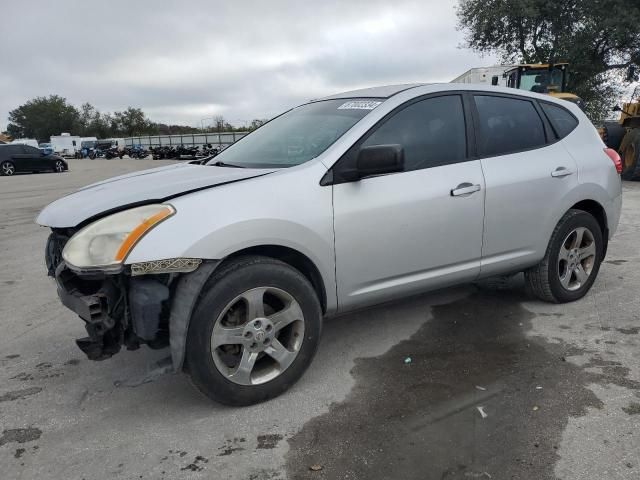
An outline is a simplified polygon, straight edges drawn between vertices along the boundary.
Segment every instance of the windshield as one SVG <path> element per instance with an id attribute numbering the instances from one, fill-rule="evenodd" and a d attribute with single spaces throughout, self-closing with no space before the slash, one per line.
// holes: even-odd
<path id="1" fill-rule="evenodd" d="M 520 89 L 528 91 L 532 91 L 540 93 L 546 93 L 550 91 L 554 91 L 561 92 L 563 85 L 563 69 L 555 68 L 550 71 L 547 69 L 531 69 L 520 72 Z"/>
<path id="2" fill-rule="evenodd" d="M 297 107 L 272 120 L 226 149 L 207 164 L 211 165 L 220 164 L 253 168 L 283 168 L 302 164 L 318 156 L 383 100 L 371 99 L 362 100 L 354 99 L 341 99 L 316 102 Z"/>

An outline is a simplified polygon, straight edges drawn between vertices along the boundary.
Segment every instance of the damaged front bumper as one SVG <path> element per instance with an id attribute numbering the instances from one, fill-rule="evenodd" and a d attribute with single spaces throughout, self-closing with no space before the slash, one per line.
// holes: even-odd
<path id="1" fill-rule="evenodd" d="M 85 323 L 88 336 L 75 341 L 91 360 L 101 360 L 109 358 L 120 351 L 123 345 L 129 350 L 138 349 L 143 343 L 154 349 L 170 346 L 174 371 L 180 371 L 183 366 L 189 322 L 202 288 L 218 264 L 218 260 L 207 260 L 188 258 L 168 259 L 134 264 L 122 269 L 119 273 L 89 272 L 78 272 L 71 269 L 62 259 L 62 251 L 66 243 L 75 232 L 71 229 L 53 229 L 46 246 L 45 259 L 49 275 L 55 278 L 59 297 L 65 306 L 79 315 Z"/>
<path id="2" fill-rule="evenodd" d="M 170 295 L 168 275 L 163 275 L 144 277 L 131 277 L 123 273 L 114 275 L 98 274 L 81 275 L 74 272 L 62 261 L 55 270 L 58 296 L 65 306 L 79 315 L 85 323 L 88 336 L 76 341 L 80 349 L 92 360 L 103 360 L 119 352 L 123 345 L 130 350 L 137 349 L 142 344 L 146 344 L 153 348 L 161 348 L 169 345 L 168 318 L 170 309 L 166 303 Z"/>

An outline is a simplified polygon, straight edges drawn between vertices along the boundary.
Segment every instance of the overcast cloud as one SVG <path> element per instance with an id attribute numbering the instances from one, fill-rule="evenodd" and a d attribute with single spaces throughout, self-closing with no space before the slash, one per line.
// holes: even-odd
<path id="1" fill-rule="evenodd" d="M 116 111 L 131 106 L 142 108 L 153 121 L 199 126 L 202 118 L 222 115 L 236 126 L 255 118 L 268 118 L 293 105 L 328 94 L 361 87 L 393 83 L 448 81 L 471 67 L 491 64 L 495 60 L 459 48 L 464 36 L 457 31 L 454 0 L 390 1 L 367 0 L 277 1 L 162 1 L 118 0 L 100 1 L 78 0 L 31 1 L 3 3 L 0 33 L 0 131 L 6 128 L 8 112 L 33 97 L 59 93 L 77 106 L 88 101 L 102 111 Z"/>

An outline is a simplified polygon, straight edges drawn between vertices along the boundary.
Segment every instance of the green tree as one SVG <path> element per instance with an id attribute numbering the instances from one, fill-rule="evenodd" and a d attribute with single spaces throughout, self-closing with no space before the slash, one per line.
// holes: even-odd
<path id="1" fill-rule="evenodd" d="M 127 137 L 157 133 L 157 126 L 147 118 L 143 111 L 138 108 L 129 107 L 123 112 L 117 112 L 113 113 L 114 129 L 118 135 Z"/>
<path id="2" fill-rule="evenodd" d="M 87 132 L 87 136 L 95 136 L 98 138 L 108 138 L 113 137 L 117 135 L 116 128 L 116 123 L 111 113 L 99 113 L 99 111 L 91 125 L 91 129 Z"/>
<path id="3" fill-rule="evenodd" d="M 15 109 L 9 112 L 7 131 L 14 138 L 34 138 L 40 141 L 48 141 L 51 135 L 58 135 L 64 132 L 74 133 L 78 128 L 80 113 L 73 105 L 69 104 L 65 98 L 57 95 L 51 95 L 47 97 L 38 97 L 29 101 Z"/>
<path id="4" fill-rule="evenodd" d="M 92 136 L 91 131 L 93 126 L 95 122 L 96 117 L 99 116 L 99 112 L 89 103 L 85 103 L 81 105 L 79 112 L 79 122 L 80 134 L 82 136 Z"/>
<path id="5" fill-rule="evenodd" d="M 465 45 L 479 52 L 498 54 L 505 63 L 569 62 L 571 71 L 568 88 L 584 99 L 587 104 L 587 111 L 594 122 L 598 122 L 607 116 L 612 106 L 618 102 L 622 86 L 636 79 L 634 71 L 640 64 L 640 2 L 633 0 L 460 0 L 457 11 L 460 28 L 466 33 Z"/>

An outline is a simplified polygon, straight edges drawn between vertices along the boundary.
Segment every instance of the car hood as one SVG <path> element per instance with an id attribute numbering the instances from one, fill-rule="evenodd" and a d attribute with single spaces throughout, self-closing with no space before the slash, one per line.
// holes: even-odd
<path id="1" fill-rule="evenodd" d="M 190 164 L 176 164 L 132 173 L 116 177 L 90 185 L 65 196 L 50 204 L 42 210 L 36 220 L 39 225 L 55 228 L 73 228 L 89 219 L 130 206 L 163 201 L 181 195 L 200 190 L 256 177 L 271 173 L 276 169 L 256 169 L 230 168 Z"/>

